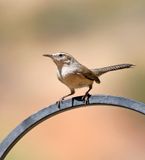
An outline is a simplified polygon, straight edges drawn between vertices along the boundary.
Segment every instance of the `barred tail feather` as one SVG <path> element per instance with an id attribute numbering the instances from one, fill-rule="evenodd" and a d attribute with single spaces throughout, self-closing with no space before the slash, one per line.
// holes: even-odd
<path id="1" fill-rule="evenodd" d="M 105 73 L 112 71 L 121 70 L 122 69 L 131 68 L 136 65 L 130 64 L 118 64 L 120 65 L 115 65 L 102 68 L 92 69 L 93 72 L 98 76 L 99 76 Z"/>

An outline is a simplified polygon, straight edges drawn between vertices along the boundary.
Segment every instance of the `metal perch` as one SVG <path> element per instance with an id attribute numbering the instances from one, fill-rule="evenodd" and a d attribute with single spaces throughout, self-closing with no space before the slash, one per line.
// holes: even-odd
<path id="1" fill-rule="evenodd" d="M 82 97 L 75 97 L 71 99 L 63 101 L 60 105 L 60 109 L 57 104 L 54 104 L 42 109 L 36 113 L 30 116 L 21 123 L 11 132 L 9 134 L 0 144 L 0 160 L 4 160 L 4 159 L 9 152 L 19 140 L 33 128 L 39 124 L 40 123 L 55 115 L 68 110 L 77 108 L 82 107 L 90 107 L 94 105 L 108 105 L 120 107 L 128 109 L 133 110 L 142 114 L 145 114 L 145 104 L 140 102 L 134 101 L 136 100 L 129 99 L 122 97 L 118 97 L 107 95 L 93 95 L 95 96 L 90 96 L 89 99 L 88 104 L 85 104 L 83 100 L 82 102 Z"/>

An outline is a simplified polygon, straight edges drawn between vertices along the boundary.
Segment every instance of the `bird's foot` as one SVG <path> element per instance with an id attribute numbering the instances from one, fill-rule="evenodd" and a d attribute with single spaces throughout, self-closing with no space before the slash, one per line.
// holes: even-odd
<path id="1" fill-rule="evenodd" d="M 60 109 L 60 105 L 61 101 L 60 100 L 55 103 L 57 104 L 59 109 Z"/>
<path id="2" fill-rule="evenodd" d="M 82 99 L 83 100 L 85 104 L 89 104 L 89 99 L 91 95 L 89 94 L 87 94 L 83 96 Z"/>
<path id="3" fill-rule="evenodd" d="M 60 104 L 63 103 L 64 98 L 62 98 L 55 103 L 57 104 L 59 109 L 60 109 Z"/>

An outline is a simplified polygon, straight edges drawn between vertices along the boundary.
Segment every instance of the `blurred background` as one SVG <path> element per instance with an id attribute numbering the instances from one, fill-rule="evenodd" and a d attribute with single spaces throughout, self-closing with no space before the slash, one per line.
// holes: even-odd
<path id="1" fill-rule="evenodd" d="M 90 68 L 101 67 L 122 63 L 132 63 L 136 65 L 134 69 L 118 71 L 106 74 L 101 77 L 101 85 L 94 84 L 91 94 L 106 94 L 131 98 L 140 101 L 145 102 L 145 74 L 144 70 L 145 66 L 145 1 L 141 0 L 136 1 L 134 0 L 112 0 L 108 1 L 102 0 L 79 0 L 75 1 L 71 0 L 63 0 L 59 1 L 55 0 L 41 0 L 36 1 L 32 0 L 23 0 L 19 1 L 13 0 L 0 0 L 0 141 L 14 128 L 23 120 L 35 112 L 55 102 L 61 97 L 70 91 L 56 79 L 56 67 L 51 60 L 41 55 L 61 51 L 70 53 L 82 63 Z M 72 160 L 76 159 L 83 160 L 94 160 L 98 159 L 103 160 L 130 160 L 145 160 L 145 119 L 144 115 L 127 110 L 119 108 L 103 106 L 82 108 L 65 112 L 46 121 L 41 124 L 28 133 L 13 149 L 5 160 L 18 160 L 33 159 L 37 160 L 41 159 L 46 160 Z M 75 96 L 83 94 L 86 90 L 85 88 L 77 91 Z"/>

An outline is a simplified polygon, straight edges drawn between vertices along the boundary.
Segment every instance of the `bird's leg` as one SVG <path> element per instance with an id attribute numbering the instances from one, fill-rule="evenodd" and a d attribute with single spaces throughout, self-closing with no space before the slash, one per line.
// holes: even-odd
<path id="1" fill-rule="evenodd" d="M 74 89 L 70 89 L 71 93 L 66 95 L 61 98 L 61 100 L 63 100 L 67 97 L 72 95 L 76 92 L 75 91 Z"/>
<path id="2" fill-rule="evenodd" d="M 86 105 L 88 103 L 89 97 L 89 92 L 92 88 L 92 85 L 90 85 L 89 88 L 85 94 L 82 98 L 82 99 L 85 103 Z"/>
<path id="3" fill-rule="evenodd" d="M 60 108 L 60 104 L 65 98 L 74 94 L 75 92 L 75 90 L 74 89 L 70 89 L 71 93 L 68 94 L 64 96 L 58 101 L 57 102 L 59 108 Z"/>

